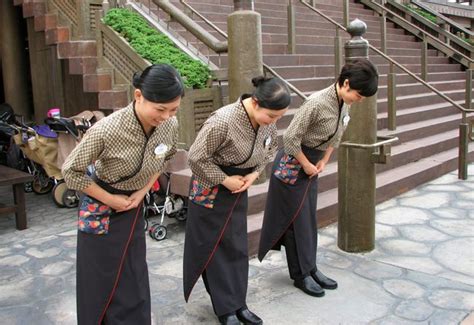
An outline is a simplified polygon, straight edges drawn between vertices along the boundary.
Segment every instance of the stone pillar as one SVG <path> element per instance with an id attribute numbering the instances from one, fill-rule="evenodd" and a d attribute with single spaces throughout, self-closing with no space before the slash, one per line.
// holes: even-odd
<path id="1" fill-rule="evenodd" d="M 261 15 L 253 10 L 254 4 L 254 0 L 234 0 L 234 5 L 235 11 L 228 16 L 228 60 L 229 98 L 230 102 L 237 100 L 241 94 L 252 92 L 254 88 L 251 82 L 252 77 L 263 75 L 262 45 L 261 28 Z"/>
<path id="2" fill-rule="evenodd" d="M 375 179 L 375 165 L 372 161 L 372 151 L 367 149 L 351 147 L 341 145 L 338 152 L 338 201 L 339 209 L 338 232 L 338 248 L 348 252 L 360 252 L 369 251 L 374 248 L 375 236 L 375 190 L 376 186 Z M 342 141 L 361 144 L 372 144 L 376 142 L 377 136 L 377 126 L 376 95 L 354 104 L 350 109 L 351 119 Z M 368 41 L 361 37 L 366 31 L 367 27 L 365 23 L 357 19 L 352 21 L 347 30 L 353 36 L 345 45 L 345 57 L 347 62 L 355 58 L 368 58 Z"/>
<path id="3" fill-rule="evenodd" d="M 27 73 L 27 58 L 25 52 L 25 45 L 22 38 L 22 34 L 19 32 L 20 28 L 19 24 L 22 23 L 23 18 L 13 5 L 13 1 L 0 1 L 0 33 L 2 38 L 0 45 L 0 55 L 2 67 L 5 101 L 9 103 L 13 108 L 16 114 L 20 114 L 29 119 L 31 116 L 32 110 L 30 106 L 29 97 Z"/>

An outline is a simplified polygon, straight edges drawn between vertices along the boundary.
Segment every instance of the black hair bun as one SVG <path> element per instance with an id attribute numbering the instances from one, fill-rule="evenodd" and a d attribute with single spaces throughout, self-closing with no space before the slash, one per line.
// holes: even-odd
<path id="1" fill-rule="evenodd" d="M 135 72 L 132 78 L 132 83 L 135 88 L 139 89 L 141 85 L 141 73 L 139 72 Z"/>
<path id="2" fill-rule="evenodd" d="M 269 78 L 262 76 L 257 76 L 259 77 L 255 77 L 252 79 L 252 83 L 254 87 L 258 87 L 260 85 L 264 82 L 273 78 Z"/>

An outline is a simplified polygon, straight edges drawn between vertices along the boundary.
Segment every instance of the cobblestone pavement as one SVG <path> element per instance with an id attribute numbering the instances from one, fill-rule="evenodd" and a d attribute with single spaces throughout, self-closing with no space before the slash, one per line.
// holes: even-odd
<path id="1" fill-rule="evenodd" d="M 332 291 L 327 290 L 324 298 L 311 298 L 294 287 L 288 276 L 284 254 L 273 251 L 263 263 L 255 259 L 250 260 L 250 276 L 247 302 L 250 308 L 265 320 L 266 324 L 455 324 L 462 322 L 473 324 L 474 296 L 474 165 L 470 165 L 468 181 L 459 181 L 453 172 L 377 206 L 376 250 L 365 254 L 349 254 L 337 249 L 337 226 L 333 225 L 320 230 L 320 247 L 318 253 L 318 265 L 321 270 L 338 281 L 339 289 Z M 15 229 L 13 216 L 0 217 L 0 324 L 75 324 L 75 248 L 76 244 L 75 211 L 56 208 L 50 197 L 27 194 L 29 229 L 20 232 Z M 217 324 L 208 297 L 201 280 L 196 286 L 188 304 L 184 303 L 181 278 L 184 231 L 184 224 L 175 222 L 169 225 L 168 238 L 160 243 L 147 238 L 147 248 L 152 297 L 152 310 L 155 324 Z M 7 203 L 11 200 L 8 188 L 0 188 L 0 202 Z"/>

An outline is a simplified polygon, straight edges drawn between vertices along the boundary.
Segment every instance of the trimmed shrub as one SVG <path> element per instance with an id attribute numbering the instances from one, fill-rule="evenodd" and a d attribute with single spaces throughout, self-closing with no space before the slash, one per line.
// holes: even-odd
<path id="1" fill-rule="evenodd" d="M 160 33 L 155 29 L 149 26 L 148 22 L 138 14 L 126 9 L 115 8 L 108 11 L 103 20 L 105 24 L 109 26 L 127 40 L 132 48 L 141 56 L 145 59 L 155 64 L 164 63 L 174 66 L 180 73 L 186 86 L 190 88 L 205 88 L 208 80 L 211 76 L 209 68 L 201 62 L 193 59 L 185 53 L 178 49 L 174 44 L 167 36 Z"/>

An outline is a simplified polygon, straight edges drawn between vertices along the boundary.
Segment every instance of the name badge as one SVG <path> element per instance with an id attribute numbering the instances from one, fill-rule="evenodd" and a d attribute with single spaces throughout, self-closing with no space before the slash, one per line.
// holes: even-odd
<path id="1" fill-rule="evenodd" d="M 264 144 L 265 148 L 268 148 L 270 145 L 272 141 L 272 137 L 271 136 L 267 137 L 264 141 Z"/>
<path id="2" fill-rule="evenodd" d="M 343 126 L 347 126 L 350 120 L 350 116 L 349 115 L 345 115 L 342 120 Z"/>
<path id="3" fill-rule="evenodd" d="M 162 156 L 168 151 L 168 147 L 167 145 L 162 143 L 155 148 L 154 152 L 155 154 L 158 158 Z"/>

